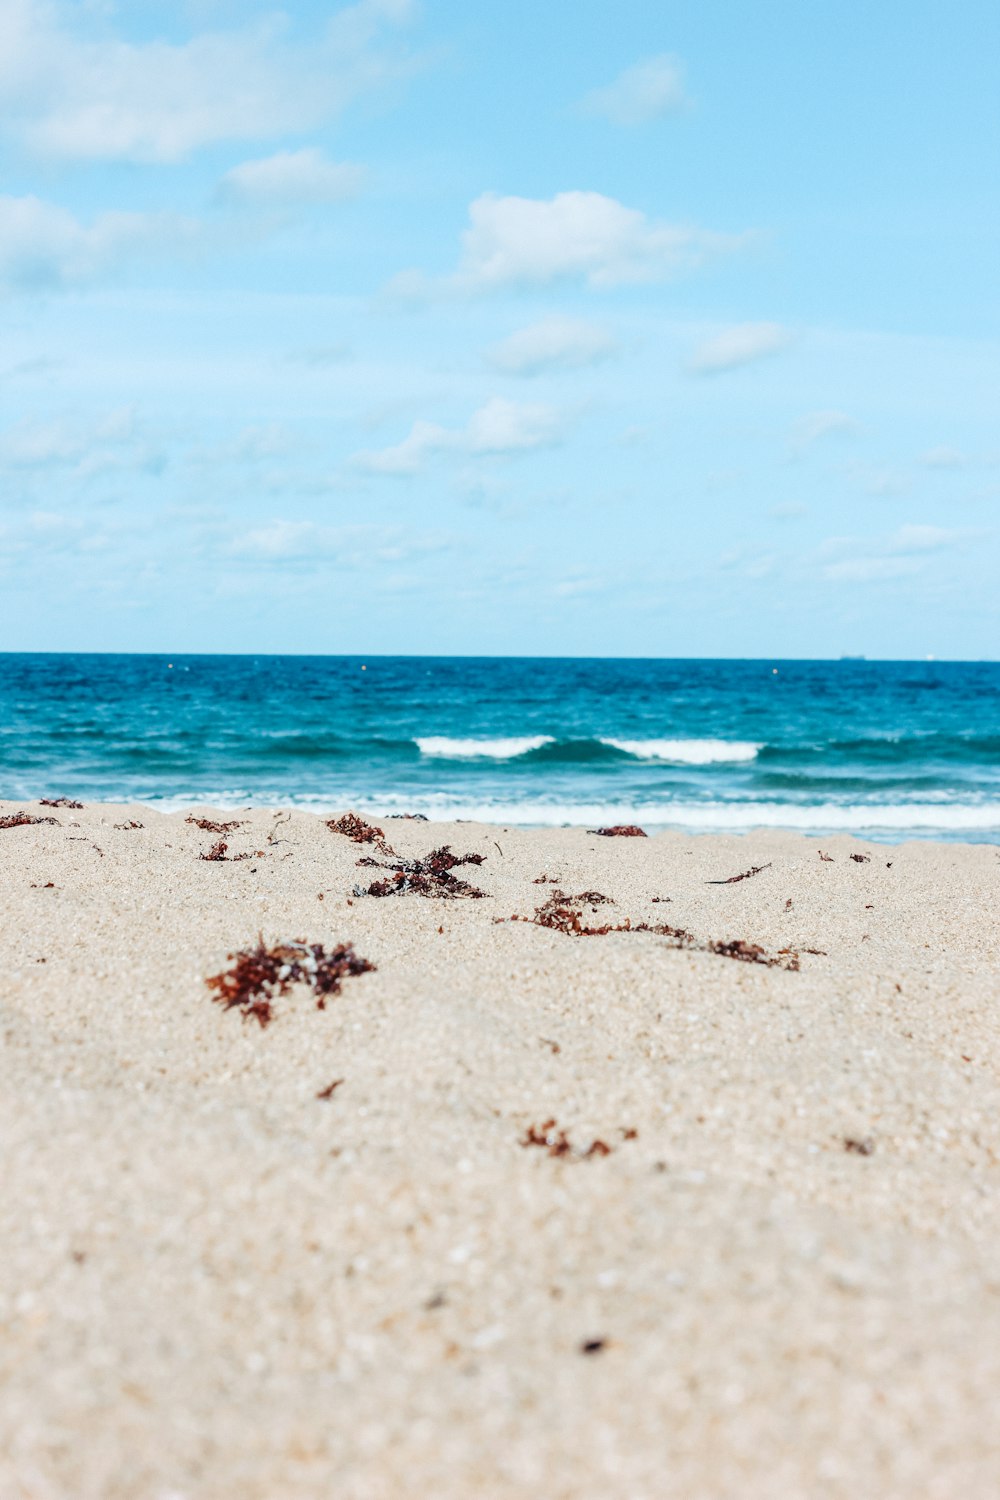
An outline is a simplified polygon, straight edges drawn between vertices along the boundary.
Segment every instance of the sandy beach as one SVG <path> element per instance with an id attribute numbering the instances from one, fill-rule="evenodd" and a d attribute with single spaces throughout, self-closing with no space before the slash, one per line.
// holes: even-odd
<path id="1" fill-rule="evenodd" d="M 56 821 L 0 828 L 3 1177 L 0 1211 L 0 1495 L 5 1500 L 522 1500 L 724 1500 L 749 1497 L 991 1497 L 1000 1493 L 1000 941 L 996 924 L 1000 853 L 995 847 L 915 842 L 894 846 L 784 834 L 631 837 L 395 820 L 381 824 L 394 854 L 352 840 L 306 812 L 196 812 L 239 827 L 221 833 L 140 807 L 0 804 L 0 821 L 22 811 Z M 215 1002 L 205 981 L 258 937 L 350 946 L 375 969 L 347 977 L 321 1010 L 304 984 L 275 999 L 269 1026 Z M 485 858 L 452 870 L 483 898 L 353 894 L 401 865 L 443 845 Z M 550 927 L 533 920 L 539 908 L 567 913 Z M 572 925 L 634 929 L 578 935 Z"/>

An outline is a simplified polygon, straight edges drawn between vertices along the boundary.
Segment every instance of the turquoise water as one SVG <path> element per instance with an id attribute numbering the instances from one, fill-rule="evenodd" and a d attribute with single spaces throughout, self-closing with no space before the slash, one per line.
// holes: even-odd
<path id="1" fill-rule="evenodd" d="M 59 795 L 176 807 L 195 803 L 299 805 L 324 810 L 351 806 L 380 816 L 402 811 L 530 825 L 622 821 L 699 830 L 741 830 L 763 825 L 821 833 L 842 830 L 890 839 L 914 836 L 1000 842 L 1000 664 L 943 663 L 420 658 L 262 657 L 0 654 L 0 797 L 17 800 Z"/>

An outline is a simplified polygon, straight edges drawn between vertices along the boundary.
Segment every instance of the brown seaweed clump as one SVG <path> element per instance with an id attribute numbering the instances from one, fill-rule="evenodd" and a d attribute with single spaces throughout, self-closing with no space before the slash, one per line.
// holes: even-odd
<path id="1" fill-rule="evenodd" d="M 23 812 L 18 812 L 13 814 L 0 815 L 0 829 L 10 829 L 21 826 L 46 824 L 58 826 L 58 819 L 46 816 L 40 816 Z"/>
<path id="2" fill-rule="evenodd" d="M 228 954 L 233 966 L 205 980 L 215 1000 L 226 1009 L 239 1008 L 245 1017 L 254 1017 L 263 1029 L 273 1018 L 273 1001 L 276 996 L 285 996 L 294 984 L 306 984 L 315 996 L 317 1009 L 325 1009 L 327 997 L 341 992 L 341 982 L 344 978 L 374 971 L 376 965 L 358 956 L 351 945 L 341 944 L 327 953 L 322 944 L 308 944 L 299 940 L 280 942 L 268 948 L 259 936 L 257 947 Z"/>
<path id="3" fill-rule="evenodd" d="M 752 866 L 747 870 L 725 879 L 712 880 L 705 883 L 714 885 L 735 884 L 759 874 L 772 867 L 770 862 L 762 866 Z"/>
<path id="4" fill-rule="evenodd" d="M 533 920 L 536 924 L 573 936 L 605 935 L 610 932 L 632 930 L 630 923 L 615 925 L 607 923 L 597 926 L 586 924 L 583 919 L 583 906 L 590 906 L 592 910 L 601 904 L 613 904 L 610 898 L 596 891 L 583 892 L 576 896 L 567 896 L 560 890 L 556 890 L 535 912 Z"/>
<path id="5" fill-rule="evenodd" d="M 357 843 L 366 844 L 373 844 L 385 853 L 393 853 L 386 843 L 383 830 L 365 822 L 355 812 L 349 812 L 338 819 L 328 820 L 326 826 L 332 832 L 340 834 Z"/>
<path id="6" fill-rule="evenodd" d="M 229 855 L 227 841 L 219 839 L 208 852 L 199 855 L 199 860 L 207 862 L 237 862 L 256 857 L 254 853 L 250 851 L 235 855 Z"/>
<path id="7" fill-rule="evenodd" d="M 608 837 L 644 837 L 648 836 L 642 828 L 636 825 L 614 825 L 586 831 L 591 834 Z"/>
<path id="8" fill-rule="evenodd" d="M 610 1155 L 615 1148 L 600 1139 L 594 1139 L 586 1150 L 573 1146 L 565 1130 L 559 1127 L 554 1118 L 550 1118 L 537 1125 L 531 1125 L 519 1142 L 522 1148 L 536 1147 L 545 1149 L 550 1157 L 557 1158 L 572 1157 L 581 1160 Z M 630 1138 L 628 1134 L 624 1138 Z"/>
<path id="9" fill-rule="evenodd" d="M 185 820 L 187 824 L 192 824 L 202 831 L 223 834 L 229 833 L 240 827 L 245 820 L 237 820 L 225 822 L 220 822 L 205 818 L 199 818 L 190 814 Z"/>
<path id="10" fill-rule="evenodd" d="M 384 865 L 370 858 L 364 858 L 358 863 L 392 871 L 390 877 L 374 881 L 368 886 L 355 885 L 354 894 L 381 897 L 414 894 L 434 899 L 483 898 L 486 893 L 452 873 L 454 868 L 465 865 L 481 865 L 486 857 L 476 853 L 455 855 L 449 846 L 443 846 L 420 859 L 408 859 L 397 856 Z"/>
<path id="11" fill-rule="evenodd" d="M 604 936 L 613 933 L 647 933 L 668 939 L 672 947 L 703 952 L 731 959 L 794 971 L 800 969 L 799 954 L 790 948 L 771 955 L 760 945 L 740 939 L 726 940 L 700 940 L 688 931 L 666 924 L 634 923 L 627 918 L 621 923 L 587 924 L 583 918 L 583 906 L 594 905 L 610 900 L 596 892 L 586 892 L 570 897 L 557 889 L 535 912 L 533 917 L 524 919 L 572 937 Z"/>
<path id="12" fill-rule="evenodd" d="M 54 799 L 39 799 L 39 805 L 54 808 L 63 808 L 75 810 L 80 810 L 84 807 L 81 802 L 60 796 Z"/>

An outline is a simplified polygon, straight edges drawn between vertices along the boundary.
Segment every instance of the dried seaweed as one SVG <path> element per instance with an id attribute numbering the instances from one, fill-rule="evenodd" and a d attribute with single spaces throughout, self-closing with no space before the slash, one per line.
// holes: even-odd
<path id="1" fill-rule="evenodd" d="M 821 850 L 818 851 L 820 860 L 824 862 L 834 862 L 834 858 Z"/>
<path id="2" fill-rule="evenodd" d="M 226 834 L 240 827 L 245 820 L 238 820 L 223 822 L 214 821 L 206 818 L 197 818 L 190 814 L 185 820 L 187 824 L 192 824 L 202 831 L 220 834 Z"/>
<path id="3" fill-rule="evenodd" d="M 144 825 L 140 822 L 131 819 L 126 822 L 113 825 L 116 830 L 125 831 L 143 829 Z"/>
<path id="4" fill-rule="evenodd" d="M 550 1157 L 559 1158 L 572 1157 L 579 1160 L 609 1156 L 615 1148 L 600 1139 L 594 1139 L 586 1149 L 574 1146 L 564 1129 L 560 1128 L 554 1118 L 549 1118 L 539 1125 L 531 1125 L 519 1142 L 522 1148 L 537 1147 L 544 1149 Z M 631 1138 L 626 1134 L 623 1138 Z"/>
<path id="5" fill-rule="evenodd" d="M 684 940 L 684 946 L 695 941 L 691 934 L 665 924 L 654 926 L 645 923 L 633 924 L 630 919 L 618 924 L 589 925 L 583 921 L 583 907 L 589 905 L 593 908 L 596 904 L 609 903 L 611 899 L 596 892 L 584 892 L 574 896 L 556 890 L 535 912 L 533 917 L 522 919 L 576 937 L 603 936 L 613 932 L 651 932 Z"/>
<path id="6" fill-rule="evenodd" d="M 331 832 L 338 833 L 357 843 L 372 844 L 383 853 L 388 855 L 394 852 L 387 843 L 382 829 L 366 823 L 355 813 L 349 812 L 335 820 L 328 820 L 326 826 Z"/>
<path id="7" fill-rule="evenodd" d="M 573 1149 L 565 1130 L 559 1129 L 554 1118 L 550 1118 L 539 1125 L 531 1125 L 519 1143 L 523 1148 L 532 1147 L 540 1147 L 546 1149 L 549 1155 L 557 1158 L 571 1154 Z"/>
<path id="8" fill-rule="evenodd" d="M 853 1138 L 844 1138 L 844 1148 L 846 1152 L 867 1156 L 873 1154 L 875 1150 L 875 1142 L 871 1137 Z"/>
<path id="9" fill-rule="evenodd" d="M 865 863 L 870 862 L 871 856 L 867 854 L 851 853 L 849 857 L 852 861 L 859 863 Z"/>
<path id="10" fill-rule="evenodd" d="M 199 855 L 200 860 L 206 862 L 236 862 L 245 861 L 255 857 L 263 857 L 263 851 L 248 851 L 234 855 L 227 854 L 229 846 L 225 840 L 218 840 L 208 852 Z"/>
<path id="11" fill-rule="evenodd" d="M 771 867 L 771 861 L 769 863 L 759 867 L 751 867 L 747 870 L 726 879 L 718 880 L 711 880 L 704 883 L 715 885 L 722 885 L 738 883 L 756 875 Z"/>
<path id="12" fill-rule="evenodd" d="M 774 962 L 768 958 L 766 951 L 762 946 L 739 939 L 725 941 L 709 941 L 705 946 L 705 950 L 720 956 L 746 962 L 761 963 L 770 965 Z M 789 955 L 791 950 L 781 950 Z M 785 964 L 781 967 L 791 967 L 791 964 Z"/>
<path id="13" fill-rule="evenodd" d="M 611 826 L 587 830 L 591 834 L 608 837 L 648 837 L 644 830 L 636 825 L 613 825 Z"/>
<path id="14" fill-rule="evenodd" d="M 380 897 L 414 894 L 436 899 L 483 898 L 487 893 L 451 873 L 455 867 L 469 864 L 481 865 L 487 857 L 474 853 L 457 856 L 447 844 L 421 858 L 411 860 L 397 855 L 386 864 L 367 857 L 363 858 L 357 863 L 390 871 L 391 877 L 373 881 L 368 887 L 356 885 L 353 894 Z"/>
<path id="15" fill-rule="evenodd" d="M 607 1341 L 603 1338 L 594 1338 L 583 1341 L 580 1345 L 580 1352 L 589 1356 L 600 1352 L 606 1347 Z"/>
<path id="16" fill-rule="evenodd" d="M 0 829 L 10 829 L 21 826 L 46 824 L 58 826 L 58 819 L 46 816 L 40 816 L 23 812 L 18 812 L 13 814 L 0 815 Z"/>
<path id="17" fill-rule="evenodd" d="M 667 938 L 677 949 L 691 949 L 735 960 L 793 971 L 800 969 L 799 954 L 793 949 L 782 949 L 776 954 L 770 954 L 760 945 L 740 939 L 726 940 L 700 940 L 686 930 L 666 924 L 634 923 L 629 919 L 617 924 L 590 925 L 584 922 L 582 908 L 600 893 L 585 892 L 577 896 L 568 896 L 558 889 L 535 912 L 534 917 L 520 919 L 575 937 L 605 936 L 611 933 L 646 933 Z"/>
<path id="18" fill-rule="evenodd" d="M 257 947 L 230 953 L 231 968 L 206 979 L 205 983 L 214 993 L 212 998 L 226 1009 L 240 1008 L 245 1017 L 254 1017 L 263 1029 L 273 1018 L 274 996 L 285 996 L 293 984 L 302 983 L 311 988 L 318 1009 L 324 1009 L 328 996 L 340 993 L 342 978 L 374 971 L 375 965 L 357 955 L 351 946 L 342 943 L 328 953 L 321 944 L 308 944 L 300 940 L 281 942 L 267 948 L 259 936 Z"/>
<path id="19" fill-rule="evenodd" d="M 76 810 L 80 810 L 84 807 L 81 802 L 70 799 L 66 797 L 59 797 L 54 799 L 39 799 L 39 805 L 54 808 L 63 808 Z"/>
<path id="20" fill-rule="evenodd" d="M 345 1079 L 341 1078 L 332 1081 L 331 1083 L 321 1090 L 315 1096 L 317 1100 L 324 1101 L 330 1100 L 337 1089 L 344 1083 Z"/>

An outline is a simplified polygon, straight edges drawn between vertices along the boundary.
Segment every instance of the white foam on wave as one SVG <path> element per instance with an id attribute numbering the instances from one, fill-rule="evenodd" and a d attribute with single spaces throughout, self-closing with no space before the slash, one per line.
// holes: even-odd
<path id="1" fill-rule="evenodd" d="M 926 802 L 883 804 L 796 804 L 769 802 L 630 803 L 566 802 L 527 799 L 521 802 L 459 800 L 446 793 L 374 793 L 357 789 L 353 795 L 259 795 L 231 790 L 160 798 L 130 797 L 121 800 L 167 813 L 205 806 L 220 810 L 256 808 L 296 808 L 326 816 L 350 808 L 375 819 L 397 812 L 421 813 L 434 822 L 466 821 L 496 825 L 593 827 L 621 823 L 638 823 L 649 830 L 670 829 L 694 832 L 745 832 L 760 828 L 782 829 L 817 835 L 841 832 L 874 836 L 882 832 L 890 837 L 1000 833 L 1000 802 L 966 803 Z"/>
<path id="2" fill-rule="evenodd" d="M 637 758 L 671 764 L 705 765 L 719 763 L 737 763 L 753 761 L 763 746 L 759 742 L 726 741 L 715 739 L 672 739 L 626 740 L 602 737 L 601 742 Z"/>
<path id="3" fill-rule="evenodd" d="M 417 738 L 415 742 L 423 756 L 457 759 L 477 758 L 504 759 L 513 759 L 553 742 L 552 736 L 535 736 L 483 739 L 436 737 Z"/>

